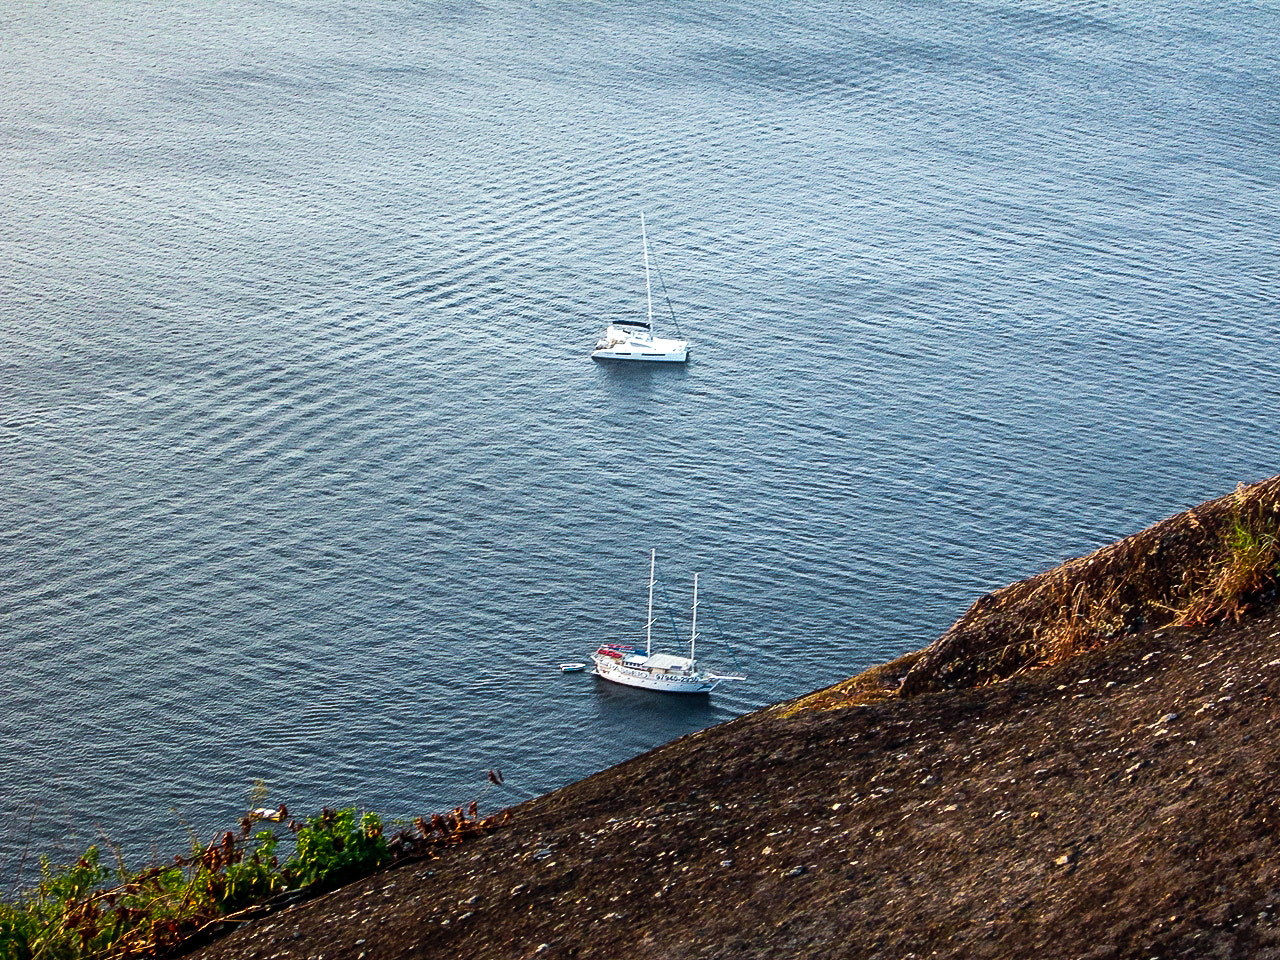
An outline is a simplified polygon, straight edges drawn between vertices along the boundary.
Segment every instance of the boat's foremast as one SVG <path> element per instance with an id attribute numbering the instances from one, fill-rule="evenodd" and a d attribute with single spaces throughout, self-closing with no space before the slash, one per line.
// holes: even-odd
<path id="1" fill-rule="evenodd" d="M 656 548 L 651 548 L 651 566 L 649 582 L 647 615 L 646 630 L 646 657 L 651 656 L 651 634 L 653 622 L 653 597 L 655 581 L 656 555 Z"/>

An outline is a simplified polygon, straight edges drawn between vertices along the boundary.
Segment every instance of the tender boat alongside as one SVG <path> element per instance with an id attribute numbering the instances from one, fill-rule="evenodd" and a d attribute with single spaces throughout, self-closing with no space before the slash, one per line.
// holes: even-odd
<path id="1" fill-rule="evenodd" d="M 653 334 L 652 302 L 646 228 L 643 213 L 641 218 L 648 312 L 648 321 L 634 320 L 621 320 L 610 323 L 592 351 L 591 358 L 599 360 L 622 360 L 656 362 L 686 362 L 688 354 L 688 340 L 657 337 Z"/>
<path id="2" fill-rule="evenodd" d="M 608 643 L 601 645 L 592 656 L 595 676 L 620 684 L 651 690 L 676 693 L 710 693 L 720 682 L 746 680 L 743 676 L 721 675 L 699 669 L 695 656 L 695 648 L 697 637 L 698 579 L 695 573 L 692 621 L 688 657 L 652 652 L 653 596 L 655 577 L 656 551 L 651 551 L 648 610 L 645 645 Z"/>

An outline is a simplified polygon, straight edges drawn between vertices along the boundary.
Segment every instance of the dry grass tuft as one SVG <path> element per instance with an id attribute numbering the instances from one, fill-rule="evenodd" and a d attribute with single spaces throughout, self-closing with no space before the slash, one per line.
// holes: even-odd
<path id="1" fill-rule="evenodd" d="M 1057 664 L 1123 636 L 1164 627 L 1197 626 L 1225 619 L 1238 620 L 1259 603 L 1273 599 L 1280 574 L 1280 480 L 1278 476 L 1254 485 L 1238 487 L 1234 494 L 1201 505 L 1090 554 L 982 597 L 934 644 L 796 702 L 789 710 L 827 709 L 928 692 L 1000 682 L 1016 674 Z"/>
<path id="2" fill-rule="evenodd" d="M 783 716 L 792 716 L 810 710 L 827 710 L 873 703 L 891 699 L 897 695 L 902 679 L 913 665 L 922 655 L 924 651 L 914 651 L 887 663 L 872 667 L 856 676 L 787 704 L 783 710 Z"/>
<path id="3" fill-rule="evenodd" d="M 1178 614 L 1177 625 L 1196 626 L 1224 619 L 1238 622 L 1248 609 L 1252 599 L 1275 581 L 1280 563 L 1280 505 L 1262 502 L 1247 497 L 1243 488 L 1237 488 L 1233 513 L 1221 535 L 1221 548 L 1209 565 L 1202 588 Z"/>
<path id="4" fill-rule="evenodd" d="M 1129 634 L 1167 626 L 1199 625 L 1226 618 L 1237 620 L 1275 588 L 1280 560 L 1280 476 L 1249 486 L 1239 486 L 1234 494 L 1198 506 L 1088 555 L 983 597 L 924 654 L 902 682 L 903 695 L 999 681 L 1024 671 L 1055 664 Z"/>

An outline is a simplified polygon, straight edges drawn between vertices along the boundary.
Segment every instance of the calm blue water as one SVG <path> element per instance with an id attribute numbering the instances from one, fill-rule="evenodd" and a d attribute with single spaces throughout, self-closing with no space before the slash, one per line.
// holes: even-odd
<path id="1" fill-rule="evenodd" d="M 0 886 L 41 851 L 64 857 L 104 834 L 136 856 L 167 855 L 237 819 L 255 779 L 298 812 L 354 802 L 393 815 L 427 814 L 480 796 L 492 766 L 508 781 L 483 797 L 493 807 L 546 791 L 690 731 L 826 684 L 933 639 L 981 593 L 1097 547 L 1199 501 L 1280 471 L 1280 356 L 1280 11 L 1272 4 L 1181 2 L 670 3 L 178 2 L 140 6 L 65 1 L 9 9 L 0 40 L 0 726 Z M 704 653 L 751 680 L 695 703 L 629 691 L 554 669 L 599 642 L 640 636 L 650 547 L 682 619 L 694 571 L 725 641 Z M 653 257 L 694 357 L 685 369 L 611 368 L 586 358 L 605 321 L 644 311 L 639 213 L 647 214 Z"/>

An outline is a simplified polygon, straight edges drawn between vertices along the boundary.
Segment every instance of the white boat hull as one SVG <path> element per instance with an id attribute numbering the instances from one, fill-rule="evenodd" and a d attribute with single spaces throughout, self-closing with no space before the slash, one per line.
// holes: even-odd
<path id="1" fill-rule="evenodd" d="M 633 332 L 614 326 L 610 326 L 591 354 L 592 359 L 605 360 L 621 360 L 651 362 L 686 362 L 688 353 L 688 341 L 654 337 L 646 331 Z"/>
<path id="2" fill-rule="evenodd" d="M 591 354 L 592 359 L 601 360 L 615 360 L 682 363 L 687 361 L 687 350 L 681 350 L 677 352 L 659 353 L 604 348 L 595 350 Z"/>
<path id="3" fill-rule="evenodd" d="M 710 693 L 721 680 L 702 674 L 658 673 L 645 667 L 628 665 L 606 656 L 597 654 L 593 656 L 595 667 L 594 673 L 603 679 L 624 685 L 655 691 L 678 693 Z"/>

